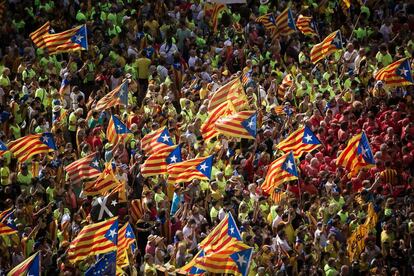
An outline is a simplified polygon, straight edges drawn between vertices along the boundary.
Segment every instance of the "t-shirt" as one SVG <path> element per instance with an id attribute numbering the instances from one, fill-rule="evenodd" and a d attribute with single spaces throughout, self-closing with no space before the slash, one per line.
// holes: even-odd
<path id="1" fill-rule="evenodd" d="M 138 73 L 138 78 L 141 79 L 148 79 L 149 75 L 149 67 L 151 64 L 151 60 L 147 58 L 143 57 L 144 58 L 138 58 L 136 62 L 136 65 Z"/>

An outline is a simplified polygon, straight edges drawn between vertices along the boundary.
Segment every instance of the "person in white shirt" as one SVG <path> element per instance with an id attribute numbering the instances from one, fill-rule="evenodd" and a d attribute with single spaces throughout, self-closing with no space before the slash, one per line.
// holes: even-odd
<path id="1" fill-rule="evenodd" d="M 196 231 L 195 231 L 197 224 L 196 226 L 196 221 L 193 219 L 189 219 L 187 223 L 183 228 L 182 232 L 183 232 L 184 239 L 188 241 L 190 244 L 189 250 L 191 251 L 197 248 L 198 244 L 197 243 Z"/>
<path id="2" fill-rule="evenodd" d="M 283 207 L 281 206 L 277 206 L 275 212 L 276 210 L 277 215 L 273 220 L 272 225 L 273 233 L 277 234 L 277 228 L 280 222 L 282 222 Z"/>
<path id="3" fill-rule="evenodd" d="M 354 45 L 351 43 L 350 42 L 347 46 L 347 50 L 344 54 L 343 57 L 343 61 L 347 71 L 350 70 L 354 70 L 355 68 L 355 63 L 354 63 L 357 56 L 357 52 L 354 48 Z"/>
<path id="4" fill-rule="evenodd" d="M 390 37 L 392 33 L 392 25 L 390 21 L 391 20 L 386 20 L 384 24 L 380 27 L 379 33 L 381 33 L 385 42 L 388 43 L 390 41 Z"/>
<path id="5" fill-rule="evenodd" d="M 280 231 L 279 231 L 277 236 L 276 239 L 276 247 L 279 251 L 284 252 L 288 252 L 292 250 L 291 246 L 288 243 L 286 239 L 286 235 L 284 231 L 282 230 Z"/>
<path id="6" fill-rule="evenodd" d="M 79 96 L 81 96 L 84 100 L 85 98 L 85 97 L 84 93 L 80 91 L 78 86 L 74 86 L 70 95 L 70 99 L 72 106 L 72 107 L 75 111 L 78 107 L 79 103 Z"/>
<path id="7" fill-rule="evenodd" d="M 174 55 L 178 50 L 177 45 L 172 42 L 172 38 L 171 37 L 167 37 L 165 43 L 162 44 L 159 51 L 160 55 L 165 58 L 166 63 L 170 65 L 174 63 Z"/>
<path id="8" fill-rule="evenodd" d="M 320 246 L 324 248 L 326 246 L 327 242 L 327 237 L 325 232 L 325 228 L 322 222 L 318 222 L 317 225 L 317 229 L 314 234 L 314 244 L 319 243 Z"/>
<path id="9" fill-rule="evenodd" d="M 196 55 L 196 51 L 195 50 L 191 50 L 190 53 L 190 57 L 188 61 L 188 64 L 190 68 L 194 68 L 196 64 L 199 59 Z"/>

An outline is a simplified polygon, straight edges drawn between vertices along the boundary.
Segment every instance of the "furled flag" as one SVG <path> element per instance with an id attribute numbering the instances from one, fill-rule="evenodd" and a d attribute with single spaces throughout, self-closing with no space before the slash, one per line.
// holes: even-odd
<path id="1" fill-rule="evenodd" d="M 135 224 L 139 220 L 142 218 L 146 210 L 143 203 L 142 199 L 134 199 L 130 201 L 130 205 L 128 209 L 129 211 L 129 213 L 133 223 Z"/>
<path id="2" fill-rule="evenodd" d="M 42 134 L 31 134 L 10 142 L 8 144 L 8 149 L 12 152 L 19 162 L 24 162 L 33 156 L 37 154 L 47 153 L 57 149 L 52 133 L 44 133 Z"/>
<path id="3" fill-rule="evenodd" d="M 208 141 L 216 136 L 220 133 L 216 130 L 215 126 L 215 122 L 222 117 L 231 115 L 235 113 L 235 108 L 231 102 L 230 101 L 226 101 L 219 105 L 215 110 L 211 111 L 208 112 L 208 116 L 206 120 L 201 126 L 201 133 L 203 137 L 204 141 Z"/>
<path id="4" fill-rule="evenodd" d="M 247 97 L 244 91 L 243 86 L 239 77 L 237 77 L 230 81 L 225 84 L 215 91 L 210 100 L 208 108 L 208 111 L 211 112 L 224 102 L 231 101 L 238 111 L 242 110 L 247 104 Z"/>
<path id="5" fill-rule="evenodd" d="M 4 144 L 0 139 L 0 158 L 8 149 L 6 145 L 7 144 Z"/>
<path id="6" fill-rule="evenodd" d="M 107 163 L 104 170 L 100 174 L 97 179 L 93 182 L 89 182 L 84 184 L 84 188 L 83 189 L 82 194 L 87 196 L 91 195 L 93 196 L 98 195 L 102 195 L 108 191 L 117 187 L 121 184 L 119 182 L 116 178 L 113 172 L 112 165 L 111 163 Z"/>
<path id="7" fill-rule="evenodd" d="M 226 9 L 226 5 L 221 3 L 206 3 L 204 7 L 204 13 L 210 16 L 210 25 L 211 25 L 214 32 L 216 32 L 218 28 L 218 20 L 221 12 L 222 12 Z"/>
<path id="8" fill-rule="evenodd" d="M 167 174 L 167 167 L 169 164 L 173 164 L 178 162 L 182 162 L 181 151 L 181 146 L 174 145 L 160 150 L 154 153 L 147 158 L 141 167 L 141 174 L 146 177 L 157 175 L 163 175 Z"/>
<path id="9" fill-rule="evenodd" d="M 296 22 L 296 25 L 300 32 L 301 32 L 305 35 L 311 35 L 309 36 L 317 35 L 314 25 L 314 21 L 313 21 L 312 17 L 308 17 L 301 15 L 300 14 Z"/>
<path id="10" fill-rule="evenodd" d="M 14 218 L 14 214 L 13 216 L 14 210 L 10 209 L 7 210 L 3 211 L 0 215 L 0 236 L 6 235 L 10 235 L 18 233 L 16 223 L 15 225 Z"/>
<path id="11" fill-rule="evenodd" d="M 93 181 L 100 175 L 101 171 L 99 161 L 97 157 L 97 153 L 94 152 L 84 157 L 73 162 L 65 167 L 72 184 L 79 184 L 83 181 L 84 182 L 89 182 Z"/>
<path id="12" fill-rule="evenodd" d="M 119 143 L 124 143 L 132 134 L 132 133 L 122 121 L 117 117 L 113 115 L 112 115 L 108 124 L 106 134 L 108 141 L 114 145 L 115 145 Z"/>
<path id="13" fill-rule="evenodd" d="M 54 34 L 44 34 L 43 38 L 45 45 L 45 47 L 50 55 L 61 53 L 70 52 L 81 50 L 88 50 L 87 29 L 86 25 L 81 25 L 63 32 Z"/>
<path id="14" fill-rule="evenodd" d="M 375 163 L 374 157 L 370 146 L 369 141 L 364 131 L 349 140 L 347 145 L 345 149 L 341 153 L 337 159 L 337 165 L 342 166 L 349 172 L 351 176 L 356 175 L 360 169 L 365 168 L 372 167 Z"/>
<path id="15" fill-rule="evenodd" d="M 112 192 L 107 195 L 98 197 L 97 197 L 93 200 L 91 208 L 90 215 L 92 221 L 95 222 L 101 221 L 118 215 L 118 210 L 120 206 L 119 197 L 118 192 Z"/>
<path id="16" fill-rule="evenodd" d="M 221 118 L 215 123 L 215 127 L 218 132 L 228 137 L 233 137 L 251 139 L 255 139 L 257 132 L 257 111 L 242 111 L 229 116 Z"/>
<path id="17" fill-rule="evenodd" d="M 136 240 L 135 236 L 134 231 L 129 222 L 127 222 L 124 226 L 119 229 L 118 236 L 117 262 L 117 265 L 121 267 L 125 267 L 125 266 L 129 265 L 128 254 L 128 249 L 131 248 L 133 253 L 136 247 Z"/>
<path id="18" fill-rule="evenodd" d="M 167 169 L 168 175 L 169 173 L 168 179 L 168 183 L 173 184 L 183 182 L 189 182 L 194 179 L 206 180 L 210 180 L 211 176 L 212 167 L 213 161 L 214 156 L 213 155 L 206 157 L 202 157 L 184 161 L 179 163 L 168 165 Z"/>
<path id="19" fill-rule="evenodd" d="M 319 140 L 309 127 L 305 126 L 306 127 L 300 128 L 292 133 L 284 140 L 280 142 L 277 146 L 278 148 L 286 153 L 292 151 L 295 157 L 299 158 L 305 153 L 310 152 L 318 148 L 322 144 Z"/>
<path id="20" fill-rule="evenodd" d="M 99 111 L 103 111 L 117 105 L 123 104 L 124 105 L 128 105 L 128 83 L 129 82 L 125 81 L 123 83 L 107 94 L 98 101 L 95 107 L 95 110 Z"/>
<path id="21" fill-rule="evenodd" d="M 40 256 L 40 252 L 39 251 L 34 254 L 12 269 L 7 275 L 8 276 L 19 276 L 23 275 L 32 276 L 40 276 L 41 274 Z"/>
<path id="22" fill-rule="evenodd" d="M 242 84 L 245 88 L 246 87 L 252 82 L 251 73 L 252 75 L 252 70 L 250 70 L 242 74 L 241 79 Z"/>
<path id="23" fill-rule="evenodd" d="M 104 255 L 94 264 L 87 270 L 86 270 L 84 275 L 86 276 L 105 275 L 116 275 L 116 263 L 117 253 L 115 250 Z"/>
<path id="24" fill-rule="evenodd" d="M 145 153 L 148 156 L 153 154 L 160 150 L 173 146 L 173 142 L 171 137 L 168 131 L 167 127 L 162 127 L 144 136 L 141 140 L 141 148 Z"/>
<path id="25" fill-rule="evenodd" d="M 408 58 L 404 58 L 392 63 L 385 67 L 379 70 L 375 75 L 375 79 L 384 81 L 386 85 L 391 86 L 404 86 L 413 84 L 413 79 L 412 72 L 410 66 L 410 62 Z"/>
<path id="26" fill-rule="evenodd" d="M 199 245 L 201 249 L 192 261 L 191 261 L 181 269 L 188 272 L 191 275 L 196 275 L 208 271 L 214 273 L 227 273 L 244 276 L 248 274 L 251 259 L 253 251 L 252 248 L 243 243 L 241 237 L 240 233 L 234 220 L 230 212 L 226 216 L 209 234 Z"/>
<path id="27" fill-rule="evenodd" d="M 278 35 L 282 36 L 286 36 L 291 34 L 295 32 L 296 31 L 296 27 L 294 18 L 290 9 L 291 8 L 287 8 L 281 13 L 279 15 L 276 19 L 277 33 Z"/>
<path id="28" fill-rule="evenodd" d="M 45 42 L 43 38 L 44 35 L 49 34 L 50 28 L 50 23 L 48 20 L 46 23 L 39 28 L 37 29 L 29 35 L 34 44 L 39 48 L 45 48 Z"/>
<path id="29" fill-rule="evenodd" d="M 69 260 L 72 264 L 83 260 L 91 256 L 107 253 L 113 251 L 117 250 L 118 228 L 118 219 L 119 218 L 115 217 L 101 222 L 91 224 L 84 227 L 82 229 L 74 240 L 70 244 L 68 251 Z"/>
<path id="30" fill-rule="evenodd" d="M 263 24 L 264 27 L 268 30 L 274 30 L 277 28 L 275 19 L 272 13 L 268 13 L 268 14 L 263 15 L 257 18 L 256 19 L 255 21 L 259 23 Z"/>
<path id="31" fill-rule="evenodd" d="M 262 189 L 265 193 L 270 194 L 276 189 L 280 187 L 283 183 L 294 180 L 298 180 L 298 172 L 295 161 L 293 153 L 289 152 L 280 157 L 274 161 L 269 165 L 265 179 L 261 186 Z"/>
<path id="32" fill-rule="evenodd" d="M 328 35 L 321 43 L 314 45 L 312 49 L 311 48 L 310 56 L 311 62 L 315 64 L 316 63 L 321 60 L 327 57 L 331 54 L 340 49 L 342 49 L 342 40 L 340 31 L 338 30 Z"/>
<path id="33" fill-rule="evenodd" d="M 293 87 L 294 84 L 292 75 L 290 74 L 288 74 L 283 78 L 282 82 L 279 86 L 277 91 L 277 95 L 279 99 L 284 99 L 286 92 Z"/>

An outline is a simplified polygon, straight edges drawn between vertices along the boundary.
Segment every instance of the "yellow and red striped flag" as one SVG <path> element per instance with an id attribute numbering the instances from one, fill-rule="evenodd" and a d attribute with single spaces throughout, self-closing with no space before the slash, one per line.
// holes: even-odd
<path id="1" fill-rule="evenodd" d="M 304 126 L 306 127 L 300 128 L 292 133 L 285 139 L 278 144 L 277 147 L 278 148 L 286 153 L 292 151 L 296 158 L 300 158 L 303 154 L 314 150 L 321 146 L 321 142 L 319 140 L 313 132 L 308 126 Z"/>
<path id="2" fill-rule="evenodd" d="M 138 220 L 140 220 L 143 216 L 146 211 L 146 208 L 144 207 L 142 199 L 132 199 L 134 200 L 130 201 L 130 205 L 128 209 L 130 214 L 131 219 L 134 225 L 135 224 L 136 224 Z"/>
<path id="3" fill-rule="evenodd" d="M 285 154 L 274 161 L 269 165 L 265 179 L 260 188 L 267 194 L 272 194 L 272 192 L 286 182 L 298 179 L 298 173 L 293 153 L 289 152 L 290 153 Z"/>
<path id="4" fill-rule="evenodd" d="M 379 70 L 375 75 L 375 79 L 383 81 L 386 85 L 391 86 L 404 86 L 413 84 L 413 78 L 409 60 L 408 58 L 404 58 L 392 63 L 385 67 Z"/>
<path id="5" fill-rule="evenodd" d="M 340 49 L 342 49 L 342 41 L 340 31 L 338 30 L 328 35 L 321 43 L 314 45 L 312 49 L 311 48 L 310 56 L 311 62 L 315 64 L 316 63 L 321 60 L 327 57 L 331 54 Z"/>
<path id="6" fill-rule="evenodd" d="M 257 132 L 257 111 L 242 111 L 229 116 L 221 118 L 215 123 L 215 127 L 216 131 L 228 137 L 233 137 L 249 139 L 255 139 Z"/>
<path id="7" fill-rule="evenodd" d="M 214 32 L 216 32 L 218 28 L 218 19 L 220 15 L 220 13 L 224 11 L 226 9 L 226 5 L 221 3 L 206 3 L 204 7 L 204 14 L 210 16 L 210 25 L 211 25 Z"/>
<path id="8" fill-rule="evenodd" d="M 38 251 L 15 267 L 6 275 L 9 276 L 18 276 L 27 275 L 27 276 L 31 275 L 36 276 L 40 276 L 41 274 L 40 255 L 40 251 Z"/>
<path id="9" fill-rule="evenodd" d="M 119 143 L 125 143 L 125 142 L 128 138 L 132 136 L 132 133 L 122 121 L 117 117 L 113 115 L 112 115 L 108 124 L 106 134 L 108 141 L 114 145 L 115 145 Z"/>
<path id="10" fill-rule="evenodd" d="M 46 23 L 36 30 L 29 35 L 34 44 L 39 48 L 45 48 L 45 42 L 43 38 L 44 35 L 49 34 L 50 28 L 50 23 L 48 20 Z"/>
<path id="11" fill-rule="evenodd" d="M 255 21 L 259 23 L 263 24 L 264 27 L 269 30 L 276 30 L 276 28 L 277 28 L 275 19 L 272 13 L 269 13 L 258 17 Z"/>
<path id="12" fill-rule="evenodd" d="M 141 148 L 145 153 L 148 156 L 153 154 L 160 150 L 167 148 L 173 145 L 172 139 L 166 127 L 162 127 L 144 136 L 141 140 Z"/>
<path id="13" fill-rule="evenodd" d="M 95 110 L 99 111 L 103 111 L 117 105 L 123 104 L 124 105 L 128 105 L 128 82 L 126 81 L 120 85 L 100 99 L 97 103 L 95 107 Z"/>
<path id="14" fill-rule="evenodd" d="M 113 172 L 112 165 L 111 163 L 107 163 L 104 170 L 100 174 L 97 179 L 93 182 L 89 182 L 84 184 L 84 187 L 82 193 L 87 196 L 91 195 L 93 196 L 98 195 L 102 195 L 110 190 L 115 188 L 119 186 L 121 184 L 120 183 L 116 178 Z"/>
<path id="15" fill-rule="evenodd" d="M 247 106 L 247 97 L 244 91 L 243 86 L 239 77 L 238 77 L 228 82 L 215 91 L 211 98 L 209 102 L 208 111 L 211 112 L 224 102 L 230 101 L 235 106 L 236 110 L 240 111 Z"/>
<path id="16" fill-rule="evenodd" d="M 107 253 L 113 251 L 117 250 L 118 232 L 118 218 L 114 217 L 105 221 L 92 224 L 83 227 L 77 236 L 70 244 L 68 251 L 68 255 L 70 263 L 75 263 L 83 260 L 90 256 Z"/>
<path id="17" fill-rule="evenodd" d="M 305 35 L 311 35 L 309 36 L 317 35 L 312 17 L 308 17 L 301 15 L 300 14 L 296 22 L 296 25 L 300 32 L 301 32 Z"/>
<path id="18" fill-rule="evenodd" d="M 370 147 L 369 141 L 364 131 L 349 140 L 347 145 L 345 149 L 341 153 L 338 157 L 336 161 L 338 166 L 342 166 L 349 172 L 350 176 L 354 176 L 363 168 L 372 167 L 375 163 L 372 151 Z"/>
<path id="19" fill-rule="evenodd" d="M 82 182 L 82 181 L 86 182 L 90 182 L 96 179 L 101 173 L 99 161 L 96 153 L 93 153 L 80 159 L 73 162 L 65 167 L 72 184 L 78 184 Z"/>
<path id="20" fill-rule="evenodd" d="M 270 196 L 274 204 L 280 204 L 281 201 L 286 197 L 286 193 L 285 192 L 280 190 L 276 188 L 277 189 L 272 190 Z"/>
<path id="21" fill-rule="evenodd" d="M 289 89 L 293 87 L 294 84 L 292 75 L 291 74 L 287 74 L 283 79 L 281 84 L 279 86 L 277 91 L 277 95 L 279 99 L 284 99 L 286 93 Z"/>
<path id="22" fill-rule="evenodd" d="M 168 165 L 167 169 L 168 175 L 168 183 L 172 184 L 184 182 L 189 182 L 195 179 L 206 180 L 210 180 L 211 176 L 212 167 L 214 155 L 210 156 L 197 158 L 169 165 Z"/>
<path id="23" fill-rule="evenodd" d="M 10 208 L 10 209 L 3 211 L 0 215 L 0 236 L 6 235 L 10 235 L 18 233 L 18 230 L 14 220 L 15 219 L 13 214 L 14 212 L 14 210 Z"/>
<path id="24" fill-rule="evenodd" d="M 129 222 L 126 223 L 126 224 L 119 229 L 118 234 L 117 254 L 116 261 L 117 265 L 121 267 L 125 267 L 125 266 L 129 265 L 128 254 L 127 252 L 129 248 L 131 248 L 133 253 L 136 247 L 136 240 L 135 236 L 134 231 Z"/>
<path id="25" fill-rule="evenodd" d="M 86 25 L 81 25 L 63 32 L 54 34 L 44 34 L 43 37 L 45 47 L 50 55 L 61 53 L 77 51 L 82 50 L 88 50 L 87 31 Z"/>
<path id="26" fill-rule="evenodd" d="M 18 160 L 20 162 L 24 162 L 33 156 L 38 154 L 47 153 L 53 151 L 57 149 L 52 133 L 45 133 L 41 134 L 34 134 L 28 135 L 8 143 L 8 148 Z"/>
<path id="27" fill-rule="evenodd" d="M 224 102 L 218 106 L 214 111 L 208 112 L 208 116 L 205 122 L 202 124 L 201 129 L 201 133 L 203 137 L 204 141 L 208 141 L 213 138 L 217 136 L 219 133 L 216 129 L 215 127 L 215 123 L 222 117 L 228 116 L 233 114 L 236 112 L 234 107 L 230 101 L 226 101 L 228 102 Z"/>
<path id="28" fill-rule="evenodd" d="M 277 18 L 276 17 L 277 34 L 281 36 L 286 36 L 291 34 L 295 32 L 296 31 L 296 27 L 294 18 L 290 9 L 291 8 L 286 8 L 282 13 L 281 12 Z"/>
<path id="29" fill-rule="evenodd" d="M 173 164 L 178 162 L 182 162 L 181 151 L 181 146 L 173 145 L 173 146 L 162 149 L 154 153 L 147 158 L 141 167 L 141 172 L 142 176 L 147 177 L 157 175 L 163 175 L 167 174 L 167 167 L 169 164 Z"/>

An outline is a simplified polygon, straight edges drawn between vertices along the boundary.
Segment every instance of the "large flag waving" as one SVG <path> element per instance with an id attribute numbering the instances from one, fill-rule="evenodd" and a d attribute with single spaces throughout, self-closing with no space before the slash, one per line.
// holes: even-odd
<path id="1" fill-rule="evenodd" d="M 124 226 L 119 229 L 118 236 L 117 262 L 117 266 L 123 267 L 129 265 L 128 256 L 127 252 L 129 248 L 131 248 L 133 253 L 136 247 L 136 240 L 135 236 L 134 231 L 131 225 L 130 225 L 128 221 Z"/>
<path id="2" fill-rule="evenodd" d="M 285 96 L 286 92 L 288 92 L 290 88 L 292 88 L 294 84 L 293 78 L 291 74 L 287 74 L 283 79 L 281 84 L 279 86 L 277 91 L 277 95 L 279 99 L 283 100 Z"/>
<path id="3" fill-rule="evenodd" d="M 210 100 L 208 108 L 208 111 L 211 112 L 224 102 L 231 101 L 234 106 L 235 106 L 237 110 L 242 110 L 247 104 L 247 97 L 244 91 L 243 85 L 239 77 L 237 77 L 232 80 L 228 82 L 215 91 Z"/>
<path id="4" fill-rule="evenodd" d="M 212 111 L 208 111 L 208 116 L 206 120 L 202 125 L 201 128 L 201 132 L 204 140 L 207 141 L 215 137 L 219 134 L 215 127 L 215 122 L 222 117 L 231 115 L 235 113 L 235 109 L 231 102 L 227 101 L 220 104 L 217 108 Z"/>
<path id="5" fill-rule="evenodd" d="M 15 210 L 9 209 L 4 211 L 0 214 L 0 236 L 6 235 L 10 235 L 18 233 L 18 230 L 14 220 L 15 219 L 13 214 Z"/>
<path id="6" fill-rule="evenodd" d="M 242 111 L 228 117 L 224 117 L 218 120 L 215 124 L 215 129 L 220 133 L 226 135 L 224 136 L 233 137 L 251 139 L 255 139 L 257 132 L 257 115 L 256 111 Z"/>
<path id="7" fill-rule="evenodd" d="M 46 23 L 36 30 L 29 35 L 35 45 L 39 48 L 44 48 L 45 46 L 45 42 L 43 38 L 44 35 L 49 34 L 50 28 L 50 23 L 48 20 Z"/>
<path id="8" fill-rule="evenodd" d="M 129 82 L 125 81 L 123 83 L 114 89 L 98 101 L 95 107 L 95 110 L 99 111 L 103 111 L 112 107 L 116 105 L 121 105 L 119 104 L 128 105 L 128 83 Z"/>
<path id="9" fill-rule="evenodd" d="M 268 13 L 268 14 L 263 15 L 257 18 L 256 19 L 255 21 L 259 23 L 263 24 L 264 27 L 269 30 L 276 30 L 276 28 L 277 28 L 275 19 L 272 13 Z"/>
<path id="10" fill-rule="evenodd" d="M 413 85 L 413 78 L 409 60 L 408 58 L 404 58 L 392 63 L 385 67 L 379 70 L 375 75 L 375 79 L 384 81 L 386 85 L 391 86 L 398 86 Z"/>
<path id="11" fill-rule="evenodd" d="M 41 274 L 40 256 L 39 251 L 38 251 L 11 270 L 7 275 L 8 276 L 20 276 L 24 275 L 31 276 L 40 276 Z"/>
<path id="12" fill-rule="evenodd" d="M 95 180 L 101 173 L 99 161 L 97 157 L 97 153 L 95 152 L 73 162 L 65 167 L 65 171 L 66 170 L 70 179 L 73 184 L 78 184 L 82 182 L 89 182 Z"/>
<path id="13" fill-rule="evenodd" d="M 194 179 L 206 180 L 210 180 L 211 176 L 212 167 L 213 161 L 213 155 L 206 157 L 202 157 L 184 161 L 179 163 L 168 165 L 167 169 L 168 175 L 169 173 L 168 179 L 168 183 L 173 184 L 183 182 L 189 182 Z"/>
<path id="14" fill-rule="evenodd" d="M 175 163 L 182 162 L 181 151 L 181 146 L 173 146 L 162 149 L 151 155 L 146 159 L 144 163 L 141 167 L 141 174 L 146 177 L 157 175 L 163 175 L 167 174 L 167 166 Z"/>
<path id="15" fill-rule="evenodd" d="M 44 42 L 49 54 L 51 55 L 59 53 L 70 52 L 81 50 L 88 50 L 87 31 L 86 25 L 82 25 L 60 33 L 52 34 L 47 34 L 43 35 Z"/>
<path id="16" fill-rule="evenodd" d="M 118 230 L 118 223 L 117 216 L 108 220 L 101 222 L 88 225 L 82 228 L 82 229 L 74 240 L 70 244 L 68 252 L 69 261 L 73 263 L 83 260 L 90 256 L 107 253 L 113 251 L 117 250 Z"/>
<path id="17" fill-rule="evenodd" d="M 286 36 L 291 34 L 295 32 L 296 31 L 296 27 L 294 18 L 290 9 L 291 8 L 287 8 L 281 13 L 279 15 L 276 19 L 277 31 L 278 34 L 282 36 Z"/>
<path id="18" fill-rule="evenodd" d="M 51 133 L 45 133 L 41 134 L 33 134 L 25 136 L 14 141 L 8 143 L 8 148 L 20 162 L 25 162 L 31 157 L 37 154 L 46 153 L 51 152 L 49 151 L 57 150 L 53 136 Z"/>
<path id="19" fill-rule="evenodd" d="M 117 117 L 113 115 L 112 115 L 110 120 L 108 124 L 106 135 L 109 142 L 115 145 L 119 143 L 124 143 L 127 138 L 132 135 L 132 133 L 122 121 Z"/>
<path id="20" fill-rule="evenodd" d="M 298 173 L 293 153 L 290 152 L 280 157 L 274 161 L 269 165 L 265 179 L 261 186 L 263 191 L 268 194 L 272 194 L 275 189 L 280 187 L 283 183 L 294 180 L 298 180 Z"/>
<path id="21" fill-rule="evenodd" d="M 173 143 L 167 128 L 166 127 L 162 127 L 144 136 L 141 140 L 141 147 L 143 151 L 144 151 L 146 155 L 151 155 L 156 152 L 163 149 L 167 148 L 173 145 Z"/>
<path id="22" fill-rule="evenodd" d="M 89 182 L 84 184 L 84 188 L 83 189 L 82 194 L 87 196 L 90 195 L 102 195 L 120 185 L 120 183 L 115 176 L 112 168 L 112 164 L 111 163 L 107 163 L 104 170 L 100 174 L 97 179 L 93 182 Z"/>
<path id="23" fill-rule="evenodd" d="M 308 17 L 301 15 L 300 14 L 296 22 L 296 25 L 300 32 L 301 32 L 305 35 L 317 35 L 312 17 Z"/>
<path id="24" fill-rule="evenodd" d="M 299 129 L 290 134 L 288 137 L 277 145 L 278 148 L 286 153 L 292 151 L 295 157 L 299 158 L 305 153 L 310 152 L 316 149 L 321 146 L 321 142 L 319 140 L 309 127 L 305 125 L 305 127 Z"/>
<path id="25" fill-rule="evenodd" d="M 342 43 L 341 34 L 339 30 L 330 34 L 320 43 L 313 46 L 310 53 L 310 58 L 312 63 L 316 63 L 321 60 L 327 57 L 331 54 L 340 49 L 342 49 Z"/>
<path id="26" fill-rule="evenodd" d="M 374 166 L 375 162 L 372 151 L 370 147 L 369 141 L 364 131 L 349 140 L 347 146 L 341 153 L 337 159 L 337 165 L 345 167 L 352 177 L 359 172 L 359 170 L 365 167 L 369 167 Z"/>

